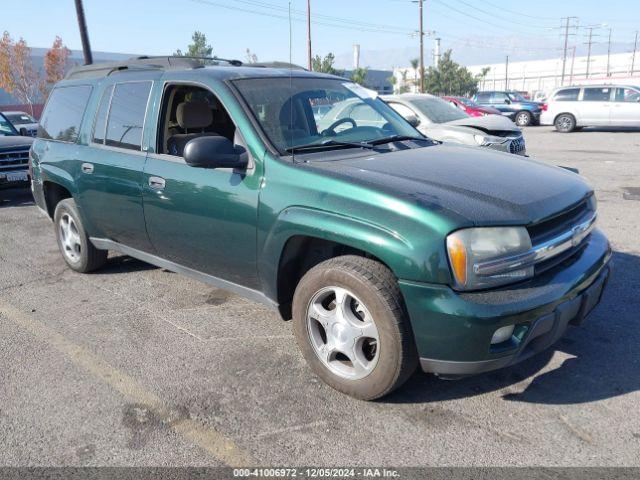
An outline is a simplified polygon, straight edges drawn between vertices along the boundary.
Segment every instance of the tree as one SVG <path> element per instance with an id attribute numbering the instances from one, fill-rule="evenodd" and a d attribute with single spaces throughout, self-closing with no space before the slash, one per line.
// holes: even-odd
<path id="1" fill-rule="evenodd" d="M 419 85 L 418 74 L 419 60 L 420 59 L 417 58 L 410 60 L 410 63 L 414 72 L 414 83 L 417 87 Z"/>
<path id="2" fill-rule="evenodd" d="M 451 50 L 447 50 L 442 56 L 437 69 L 430 67 L 426 73 L 424 82 L 425 90 L 431 93 L 441 95 L 457 95 L 464 96 L 474 94 L 478 89 L 478 78 L 473 76 L 469 70 L 455 62 L 451 58 Z"/>
<path id="3" fill-rule="evenodd" d="M 15 97 L 22 103 L 29 105 L 32 116 L 34 112 L 33 104 L 37 102 L 41 90 L 42 80 L 38 71 L 34 69 L 31 58 L 31 50 L 22 37 L 18 42 L 14 42 L 9 34 L 6 30 L 0 40 L 0 88 L 3 88 L 6 92 Z"/>
<path id="4" fill-rule="evenodd" d="M 342 75 L 343 72 L 335 69 L 333 65 L 335 61 L 335 57 L 333 53 L 329 53 L 323 58 L 318 55 L 312 58 L 312 71 L 336 75 Z"/>
<path id="5" fill-rule="evenodd" d="M 44 61 L 44 66 L 45 78 L 40 85 L 43 98 L 47 97 L 48 93 L 54 84 L 63 79 L 66 71 L 69 65 L 69 59 L 71 52 L 63 43 L 60 37 L 56 36 L 51 49 L 45 54 Z"/>
<path id="6" fill-rule="evenodd" d="M 482 68 L 480 73 L 477 76 L 479 82 L 482 82 L 482 88 L 484 91 L 484 86 L 486 78 L 487 75 L 491 68 L 492 67 L 485 67 L 483 68 Z"/>
<path id="7" fill-rule="evenodd" d="M 207 43 L 206 35 L 199 31 L 194 31 L 192 38 L 192 43 L 187 48 L 187 52 L 183 54 L 183 52 L 179 49 L 173 54 L 177 56 L 202 57 L 211 57 L 212 55 L 213 49 L 211 45 Z"/>
<path id="8" fill-rule="evenodd" d="M 409 88 L 407 84 L 407 77 L 408 71 L 404 69 L 401 73 L 402 81 L 398 91 L 399 94 L 407 93 L 409 92 Z"/>
<path id="9" fill-rule="evenodd" d="M 364 86 L 366 81 L 366 79 L 368 72 L 368 68 L 364 67 L 366 68 L 356 68 L 352 71 L 351 75 L 351 79 L 353 82 Z"/>

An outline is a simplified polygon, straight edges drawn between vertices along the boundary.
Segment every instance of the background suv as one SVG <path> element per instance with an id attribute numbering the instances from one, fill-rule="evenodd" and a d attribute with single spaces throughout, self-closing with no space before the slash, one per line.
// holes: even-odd
<path id="1" fill-rule="evenodd" d="M 24 112 L 18 111 L 6 111 L 2 113 L 13 125 L 20 134 L 20 135 L 27 136 L 35 137 L 37 134 L 37 121 L 30 115 Z"/>
<path id="2" fill-rule="evenodd" d="M 579 86 L 558 88 L 552 92 L 541 118 L 541 125 L 554 125 L 557 131 L 564 133 L 590 126 L 635 127 L 640 127 L 640 87 L 620 85 L 594 85 L 583 87 Z"/>
<path id="3" fill-rule="evenodd" d="M 519 92 L 505 91 L 484 91 L 476 94 L 473 99 L 477 104 L 495 108 L 512 120 L 520 127 L 531 125 L 538 124 L 542 109 L 539 103 L 527 100 Z"/>

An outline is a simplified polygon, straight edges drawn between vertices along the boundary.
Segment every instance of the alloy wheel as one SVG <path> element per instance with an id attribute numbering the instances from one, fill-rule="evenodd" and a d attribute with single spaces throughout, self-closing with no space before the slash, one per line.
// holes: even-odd
<path id="1" fill-rule="evenodd" d="M 63 253 L 67 259 L 73 263 L 77 262 L 81 259 L 82 243 L 81 245 L 80 233 L 74 220 L 68 213 L 64 213 L 60 218 L 59 225 L 59 231 L 60 243 L 62 247 Z"/>
<path id="2" fill-rule="evenodd" d="M 315 353 L 324 365 L 334 374 L 349 380 L 357 380 L 365 377 L 371 373 L 375 367 L 379 356 L 379 334 L 374 321 L 366 305 L 347 289 L 335 286 L 330 286 L 322 289 L 314 294 L 307 308 L 307 328 L 311 345 Z"/>

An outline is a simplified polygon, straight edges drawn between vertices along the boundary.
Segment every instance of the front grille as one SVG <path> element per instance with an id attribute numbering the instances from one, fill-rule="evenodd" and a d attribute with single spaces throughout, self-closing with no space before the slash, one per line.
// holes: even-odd
<path id="1" fill-rule="evenodd" d="M 5 151 L 0 151 L 0 172 L 5 171 L 25 170 L 28 169 L 29 153 L 29 149 Z"/>
<path id="2" fill-rule="evenodd" d="M 509 149 L 510 153 L 514 154 L 518 154 L 522 153 L 525 149 L 525 142 L 523 137 L 518 137 L 520 138 L 513 139 L 509 145 Z"/>

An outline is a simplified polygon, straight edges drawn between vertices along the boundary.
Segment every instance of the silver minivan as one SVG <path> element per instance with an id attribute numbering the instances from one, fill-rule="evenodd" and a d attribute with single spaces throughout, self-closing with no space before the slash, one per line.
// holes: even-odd
<path id="1" fill-rule="evenodd" d="M 591 126 L 632 127 L 640 127 L 640 87 L 624 85 L 588 85 L 556 88 L 549 96 L 548 103 L 544 106 L 540 121 L 541 125 L 554 125 L 557 131 L 565 133 Z"/>

